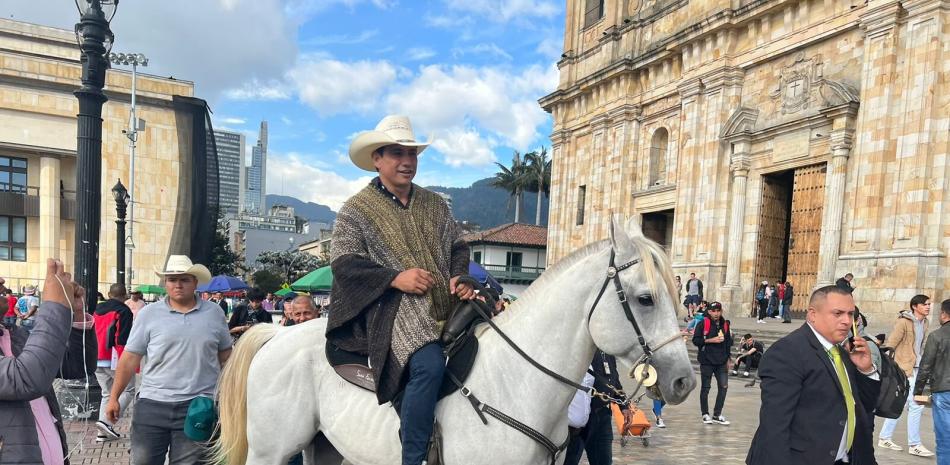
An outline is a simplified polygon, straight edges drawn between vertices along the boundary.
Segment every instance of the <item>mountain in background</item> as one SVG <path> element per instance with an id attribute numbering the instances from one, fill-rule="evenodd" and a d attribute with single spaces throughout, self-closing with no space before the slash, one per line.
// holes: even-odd
<path id="1" fill-rule="evenodd" d="M 331 224 L 336 219 L 336 214 L 327 206 L 311 202 L 304 202 L 294 197 L 271 194 L 267 194 L 266 199 L 267 209 L 275 205 L 283 205 L 293 207 L 296 215 L 314 222 L 321 222 Z"/>
<path id="2" fill-rule="evenodd" d="M 491 177 L 474 182 L 470 187 L 460 188 L 456 187 L 426 186 L 427 189 L 447 194 L 452 197 L 452 210 L 455 219 L 478 224 L 483 230 L 514 221 L 514 199 L 504 190 L 490 185 Z M 268 194 L 266 198 L 267 208 L 276 205 L 285 205 L 293 207 L 296 215 L 317 222 L 333 223 L 337 215 L 327 206 L 311 202 L 305 202 L 290 196 Z M 525 193 L 521 210 L 521 223 L 534 224 L 537 193 Z M 542 211 L 541 222 L 542 226 L 547 226 L 549 203 L 548 198 L 542 195 Z"/>
<path id="3" fill-rule="evenodd" d="M 456 219 L 478 224 L 483 230 L 503 224 L 514 222 L 514 199 L 507 191 L 489 185 L 493 178 L 487 178 L 475 182 L 468 188 L 459 188 L 435 186 L 428 186 L 427 189 L 445 193 L 452 197 L 452 211 Z M 534 224 L 537 199 L 537 193 L 524 193 L 520 222 Z M 546 196 L 542 196 L 541 226 L 547 226 L 547 222 L 549 202 Z"/>

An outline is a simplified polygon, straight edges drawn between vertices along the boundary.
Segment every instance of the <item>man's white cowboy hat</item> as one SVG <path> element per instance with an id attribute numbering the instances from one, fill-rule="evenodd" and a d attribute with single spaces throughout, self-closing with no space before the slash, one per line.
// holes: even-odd
<path id="1" fill-rule="evenodd" d="M 173 275 L 188 274 L 194 276 L 197 280 L 199 285 L 205 284 L 211 280 L 211 273 L 204 265 L 198 264 L 194 264 L 190 258 L 184 255 L 171 255 L 168 260 L 164 271 L 155 270 L 156 275 L 160 277 L 164 277 L 168 275 Z"/>
<path id="2" fill-rule="evenodd" d="M 401 115 L 388 115 L 381 120 L 374 130 L 360 133 L 352 142 L 348 151 L 352 162 L 358 167 L 367 171 L 376 171 L 372 157 L 372 153 L 382 147 L 389 145 L 397 145 L 417 148 L 420 154 L 432 141 L 420 142 L 416 141 L 409 118 Z"/>

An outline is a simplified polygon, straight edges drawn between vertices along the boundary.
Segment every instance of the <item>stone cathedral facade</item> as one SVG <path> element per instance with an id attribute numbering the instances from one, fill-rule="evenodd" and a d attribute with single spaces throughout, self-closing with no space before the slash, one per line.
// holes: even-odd
<path id="1" fill-rule="evenodd" d="M 950 192 L 950 0 L 568 0 L 559 88 L 539 102 L 553 116 L 551 214 L 549 221 L 548 256 L 552 264 L 584 244 L 606 237 L 610 213 L 639 216 L 645 234 L 665 245 L 683 282 L 693 271 L 704 281 L 707 300 L 722 300 L 732 316 L 749 314 L 756 282 L 788 280 L 796 287 L 793 311 L 804 312 L 810 290 L 853 272 L 857 305 L 878 322 L 889 321 L 917 293 L 929 294 L 936 304 L 950 296 Z"/>

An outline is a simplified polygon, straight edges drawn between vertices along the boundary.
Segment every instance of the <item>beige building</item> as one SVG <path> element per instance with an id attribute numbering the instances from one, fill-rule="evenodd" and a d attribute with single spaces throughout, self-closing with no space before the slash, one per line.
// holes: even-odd
<path id="1" fill-rule="evenodd" d="M 793 310 L 803 311 L 810 290 L 850 272 L 855 275 L 856 301 L 864 312 L 890 319 L 915 293 L 929 294 L 936 302 L 950 297 L 950 164 L 947 159 L 950 125 L 950 2 L 943 0 L 629 0 L 568 0 L 566 29 L 558 90 L 541 99 L 541 105 L 554 116 L 553 169 L 548 254 L 552 263 L 586 243 L 605 238 L 609 212 L 640 216 L 646 234 L 667 246 L 677 275 L 695 272 L 705 283 L 707 298 L 723 300 L 732 316 L 749 312 L 756 281 L 788 279 L 796 288 Z"/>
<path id="2" fill-rule="evenodd" d="M 0 18 L 0 273 L 12 289 L 27 284 L 43 284 L 46 257 L 60 257 L 71 271 L 73 263 L 76 210 L 77 136 L 78 99 L 72 93 L 80 87 L 81 66 L 74 32 Z M 137 116 L 147 121 L 145 132 L 140 132 L 136 157 L 133 284 L 157 283 L 153 268 L 161 268 L 170 253 L 200 254 L 207 228 L 214 228 L 214 216 L 206 217 L 210 206 L 217 206 L 217 164 L 212 145 L 206 146 L 205 130 L 210 128 L 204 102 L 193 98 L 194 88 L 192 82 L 139 74 L 137 85 Z M 131 72 L 112 68 L 107 72 L 106 93 L 109 99 L 103 109 L 102 178 L 102 210 L 98 273 L 102 292 L 116 277 L 116 206 L 110 190 L 119 178 L 129 188 L 129 142 L 122 132 L 129 125 Z"/>

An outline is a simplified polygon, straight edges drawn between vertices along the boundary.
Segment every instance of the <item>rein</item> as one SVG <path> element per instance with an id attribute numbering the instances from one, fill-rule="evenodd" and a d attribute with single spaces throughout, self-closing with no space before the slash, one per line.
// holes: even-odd
<path id="1" fill-rule="evenodd" d="M 628 269 L 642 261 L 637 258 L 619 266 L 615 266 L 615 251 L 612 246 L 607 272 L 607 276 L 587 315 L 588 327 L 593 313 L 604 294 L 609 283 L 613 281 L 617 295 L 627 319 L 634 328 L 643 353 L 630 373 L 630 377 L 634 378 L 637 382 L 633 395 L 624 400 L 616 399 L 607 394 L 596 390 L 593 386 L 587 387 L 568 379 L 544 366 L 529 356 L 500 329 L 477 300 L 472 301 L 477 312 L 504 341 L 520 356 L 538 370 L 556 381 L 606 401 L 620 405 L 628 404 L 649 378 L 650 370 L 655 374 L 655 369 L 652 364 L 652 356 L 655 351 L 680 338 L 678 333 L 651 348 L 644 337 L 631 308 L 619 277 L 619 272 Z M 486 413 L 541 444 L 551 455 L 551 465 L 555 465 L 558 457 L 567 447 L 570 441 L 570 434 L 559 447 L 541 433 L 479 400 L 472 391 L 449 372 L 449 378 L 458 388 L 463 397 L 469 400 L 482 422 L 487 425 Z M 480 283 L 470 276 L 463 276 L 457 281 L 471 285 L 476 289 L 484 290 Z M 653 386 L 655 379 L 646 386 Z M 623 391 L 618 390 L 619 394 L 624 395 Z M 641 376 L 636 376 L 639 369 Z"/>

